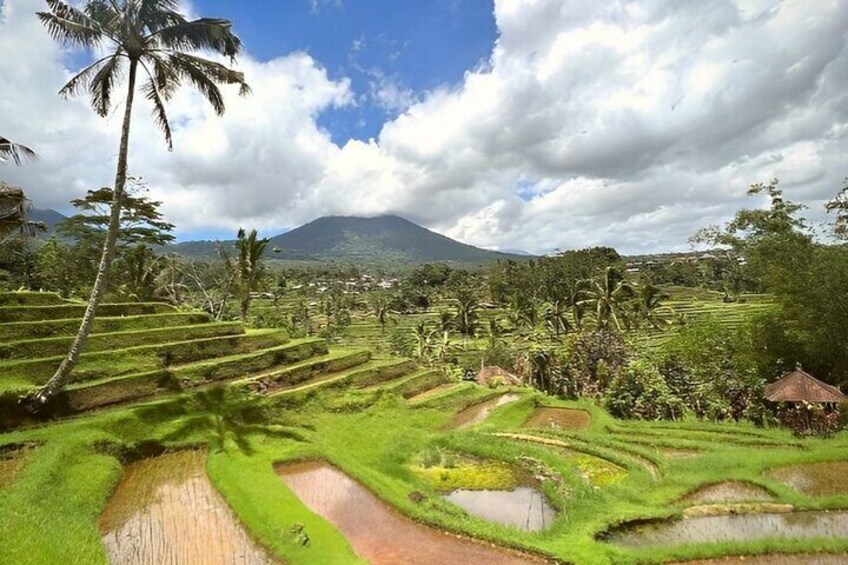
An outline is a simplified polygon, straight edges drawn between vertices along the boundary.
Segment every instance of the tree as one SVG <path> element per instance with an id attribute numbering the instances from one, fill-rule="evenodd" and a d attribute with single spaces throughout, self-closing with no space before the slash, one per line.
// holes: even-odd
<path id="1" fill-rule="evenodd" d="M 115 243 L 116 255 L 125 249 L 141 244 L 153 246 L 161 246 L 174 241 L 172 233 L 174 225 L 163 220 L 159 207 L 162 203 L 137 194 L 146 190 L 146 186 L 142 179 L 135 177 L 128 177 L 127 181 L 129 185 L 122 197 L 119 219 L 118 235 Z M 71 204 L 81 212 L 64 220 L 58 226 L 58 233 L 72 240 L 90 242 L 94 247 L 101 248 L 107 235 L 111 212 L 111 206 L 114 196 L 111 188 L 106 187 L 96 190 L 90 190 L 84 198 L 71 200 Z"/>
<path id="2" fill-rule="evenodd" d="M 394 308 L 394 298 L 389 294 L 384 292 L 376 291 L 369 294 L 368 304 L 371 314 L 375 317 L 381 328 L 381 334 L 385 334 L 385 328 L 388 322 L 392 320 L 395 313 Z"/>
<path id="3" fill-rule="evenodd" d="M 583 302 L 594 310 L 598 329 L 605 329 L 611 326 L 620 331 L 629 324 L 625 310 L 625 305 L 634 295 L 634 288 L 624 277 L 620 269 L 611 266 L 606 268 L 600 279 L 591 281 L 589 288 L 585 292 L 586 297 Z"/>
<path id="4" fill-rule="evenodd" d="M 463 335 L 469 337 L 475 336 L 479 322 L 479 302 L 476 296 L 471 292 L 467 290 L 459 290 L 455 295 L 455 303 L 456 309 L 454 319 L 457 330 Z"/>
<path id="5" fill-rule="evenodd" d="M 568 315 L 570 308 L 566 301 L 562 299 L 557 299 L 545 304 L 543 312 L 543 316 L 549 329 L 554 333 L 556 339 L 559 340 L 562 334 L 567 333 L 571 330 L 571 325 L 569 321 Z"/>
<path id="6" fill-rule="evenodd" d="M 0 181 L 0 243 L 4 242 L 13 237 L 31 235 L 39 225 L 29 221 L 28 216 L 30 209 L 30 204 L 23 190 Z"/>
<path id="7" fill-rule="evenodd" d="M 837 239 L 844 240 L 848 240 L 848 178 L 844 179 L 845 185 L 834 198 L 827 204 L 826 208 L 828 212 L 835 212 L 836 216 L 834 221 L 833 230 L 834 235 Z"/>
<path id="8" fill-rule="evenodd" d="M 228 270 L 231 274 L 235 287 L 236 294 L 239 298 L 240 316 L 241 321 L 246 323 L 252 294 L 260 289 L 264 273 L 261 257 L 270 241 L 268 238 L 259 239 L 255 229 L 246 234 L 245 229 L 239 229 L 235 246 L 238 255 L 234 262 L 223 247 L 219 247 L 219 252 L 226 265 Z"/>
<path id="9" fill-rule="evenodd" d="M 243 95 L 249 92 L 244 75 L 221 64 L 191 53 L 206 50 L 221 54 L 233 61 L 242 49 L 241 41 L 231 30 L 231 23 L 225 20 L 205 18 L 189 21 L 178 10 L 179 0 L 89 0 L 81 10 L 59 0 L 47 0 L 49 11 L 37 13 L 53 39 L 68 45 L 106 54 L 71 79 L 59 93 L 66 97 L 88 91 L 93 109 L 102 117 L 110 115 L 115 85 L 122 77 L 127 76 L 127 89 L 109 223 L 96 278 L 81 325 L 67 355 L 50 380 L 33 395 L 34 405 L 42 405 L 64 388 L 78 360 L 92 327 L 96 311 L 105 291 L 115 251 L 126 182 L 132 110 L 140 73 L 144 73 L 142 91 L 154 108 L 154 120 L 163 132 L 168 148 L 172 148 L 172 135 L 165 105 L 182 83 L 187 82 L 196 87 L 209 102 L 216 113 L 223 114 L 226 107 L 218 84 L 239 84 Z"/>
<path id="10" fill-rule="evenodd" d="M 647 282 L 636 287 L 636 296 L 634 300 L 634 317 L 636 321 L 643 322 L 655 329 L 662 329 L 668 326 L 670 323 L 667 317 L 663 316 L 662 311 L 663 307 L 662 300 L 668 297 L 661 289 Z"/>
<path id="11" fill-rule="evenodd" d="M 17 165 L 21 165 L 26 160 L 33 160 L 37 158 L 37 156 L 35 152 L 27 146 L 15 143 L 0 135 L 0 162 L 5 162 L 10 160 Z"/>

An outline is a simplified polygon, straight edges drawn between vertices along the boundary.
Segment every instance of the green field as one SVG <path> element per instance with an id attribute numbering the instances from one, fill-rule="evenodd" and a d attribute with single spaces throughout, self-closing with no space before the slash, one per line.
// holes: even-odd
<path id="1" fill-rule="evenodd" d="M 787 430 L 758 428 L 748 424 L 712 424 L 699 421 L 643 422 L 616 420 L 592 403 L 560 401 L 525 388 L 509 389 L 520 398 L 497 408 L 475 425 L 459 429 L 452 424 L 457 413 L 508 392 L 450 380 L 439 372 L 362 347 L 380 344 L 380 328 L 367 320 L 357 321 L 349 331 L 363 332 L 341 347 L 316 338 L 292 339 L 271 330 L 245 332 L 240 326 L 196 319 L 190 324 L 164 307 L 122 318 L 119 304 L 114 321 L 107 315 L 81 365 L 79 380 L 61 401 L 60 421 L 48 422 L 4 415 L 5 432 L 0 439 L 0 563 L 106 563 L 98 520 L 127 465 L 165 450 L 207 447 L 206 475 L 254 540 L 278 560 L 289 563 L 360 563 L 350 541 L 328 521 L 313 512 L 275 475 L 274 464 L 305 459 L 326 461 L 353 478 L 399 512 L 424 524 L 561 562 L 580 564 L 657 563 L 725 555 L 848 553 L 848 536 L 836 534 L 806 540 L 774 534 L 761 539 L 703 543 L 678 543 L 633 547 L 603 541 L 603 533 L 626 521 L 704 514 L 726 515 L 848 508 L 848 486 L 841 480 L 827 493 L 805 493 L 777 479 L 769 470 L 792 464 L 844 460 L 848 451 L 845 432 L 830 440 L 797 440 Z M 14 307 L 25 321 L 0 324 L 29 328 L 27 340 L 5 340 L 0 382 L 7 404 L 49 376 L 56 342 L 72 326 L 55 315 L 67 307 L 57 298 L 35 297 Z M 511 472 L 537 475 L 533 483 L 557 512 L 557 518 L 540 532 L 527 532 L 475 517 L 441 498 L 440 480 L 474 489 L 508 484 Z M 685 498 L 689 492 L 729 480 L 765 491 L 768 501 L 698 502 Z M 577 429 L 524 426 L 538 406 L 565 407 L 589 411 L 588 427 Z M 691 316 L 718 312 L 730 323 L 769 304 L 763 299 L 731 304 L 703 298 L 689 300 Z M 174 331 L 148 323 L 154 316 L 169 316 Z M 29 327 L 37 324 L 53 324 L 54 337 Z M 223 385 L 228 394 L 215 395 L 212 385 Z M 440 458 L 433 468 L 424 463 L 436 453 Z M 385 544 L 402 544 L 404 540 L 386 539 Z M 255 420 L 259 405 L 266 417 Z"/>

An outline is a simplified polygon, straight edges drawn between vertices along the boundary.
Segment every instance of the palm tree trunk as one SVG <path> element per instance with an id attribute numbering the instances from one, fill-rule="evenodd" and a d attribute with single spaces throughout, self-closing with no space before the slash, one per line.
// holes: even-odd
<path id="1" fill-rule="evenodd" d="M 35 405 L 42 405 L 46 403 L 63 389 L 67 384 L 90 334 L 95 318 L 96 311 L 108 286 L 109 275 L 115 252 L 120 225 L 121 210 L 127 174 L 128 149 L 132 109 L 135 90 L 137 62 L 131 60 L 129 72 L 129 83 L 123 122 L 117 169 L 111 209 L 110 220 L 95 282 L 78 332 L 66 356 L 50 380 L 34 394 Z"/>

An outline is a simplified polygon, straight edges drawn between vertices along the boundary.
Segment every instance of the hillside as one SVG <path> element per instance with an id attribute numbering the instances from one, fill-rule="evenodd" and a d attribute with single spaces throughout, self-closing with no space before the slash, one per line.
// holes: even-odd
<path id="1" fill-rule="evenodd" d="M 291 231 L 272 238 L 268 248 L 267 257 L 284 260 L 354 262 L 358 264 L 379 263 L 410 264 L 433 262 L 448 262 L 470 264 L 479 264 L 508 259 L 527 259 L 523 256 L 486 250 L 458 242 L 397 216 L 383 216 L 371 218 L 333 216 L 320 218 Z M 191 257 L 207 257 L 215 254 L 215 242 L 184 242 L 171 247 L 172 251 Z M 223 242 L 228 246 L 233 242 Z"/>

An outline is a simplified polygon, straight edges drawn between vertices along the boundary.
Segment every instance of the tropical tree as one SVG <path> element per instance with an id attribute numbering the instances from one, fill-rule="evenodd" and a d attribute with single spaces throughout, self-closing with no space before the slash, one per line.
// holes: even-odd
<path id="1" fill-rule="evenodd" d="M 386 325 L 392 320 L 395 313 L 394 306 L 395 299 L 387 293 L 381 292 L 372 292 L 369 297 L 368 301 L 368 305 L 370 309 L 370 313 L 375 317 L 381 328 L 381 333 L 384 334 Z"/>
<path id="2" fill-rule="evenodd" d="M 592 281 L 585 293 L 586 298 L 583 302 L 594 310 L 598 329 L 606 329 L 611 325 L 620 331 L 627 326 L 626 304 L 633 296 L 634 292 L 633 287 L 624 277 L 619 269 L 611 266 L 606 268 L 600 279 Z"/>
<path id="3" fill-rule="evenodd" d="M 833 232 L 836 237 L 841 240 L 848 240 L 848 178 L 846 178 L 844 187 L 839 192 L 835 198 L 828 202 L 826 208 L 828 212 L 835 212 L 836 216 L 833 227 Z"/>
<path id="4" fill-rule="evenodd" d="M 0 135 L 0 162 L 5 162 L 10 160 L 17 165 L 22 164 L 24 160 L 33 160 L 37 158 L 37 156 L 35 152 L 27 146 L 15 143 Z"/>
<path id="5" fill-rule="evenodd" d="M 668 326 L 670 323 L 669 319 L 664 315 L 664 311 L 670 311 L 670 309 L 664 307 L 661 301 L 668 297 L 659 287 L 649 283 L 644 283 L 635 287 L 636 292 L 636 296 L 634 300 L 634 315 L 635 321 L 646 324 L 655 329 L 662 329 Z"/>
<path id="6" fill-rule="evenodd" d="M 225 248 L 220 245 L 219 252 L 231 275 L 234 286 L 235 292 L 239 300 L 239 310 L 241 322 L 246 322 L 253 292 L 260 290 L 263 281 L 264 271 L 261 258 L 270 240 L 266 238 L 259 239 L 255 229 L 247 233 L 243 228 L 238 231 L 235 247 L 238 255 L 235 260 L 231 259 Z"/>
<path id="7" fill-rule="evenodd" d="M 562 334 L 569 332 L 571 329 L 571 324 L 568 316 L 570 308 L 567 302 L 561 299 L 556 299 L 545 304 L 543 311 L 543 317 L 550 331 L 553 333 L 558 341 Z"/>
<path id="8" fill-rule="evenodd" d="M 463 335 L 469 337 L 476 335 L 480 317 L 479 312 L 480 308 L 478 299 L 472 292 L 465 290 L 461 290 L 455 294 L 456 309 L 454 318 L 457 330 Z"/>
<path id="9" fill-rule="evenodd" d="M 93 108 L 102 118 L 110 114 L 116 83 L 125 76 L 127 80 L 124 111 L 109 223 L 97 275 L 80 328 L 66 356 L 50 380 L 34 394 L 35 405 L 44 404 L 66 385 L 90 333 L 98 306 L 105 290 L 115 250 L 127 177 L 130 130 L 133 104 L 138 88 L 153 105 L 155 121 L 162 131 L 169 149 L 172 145 L 172 133 L 165 105 L 181 84 L 187 82 L 199 90 L 218 115 L 223 114 L 226 106 L 218 84 L 238 84 L 242 94 L 247 94 L 249 89 L 242 73 L 194 54 L 203 50 L 212 51 L 234 60 L 242 49 L 242 41 L 231 31 L 231 24 L 228 20 L 203 18 L 190 21 L 178 11 L 179 0 L 88 0 L 81 10 L 60 0 L 47 0 L 48 11 L 37 13 L 53 39 L 71 46 L 106 54 L 73 77 L 60 91 L 60 95 L 68 97 L 87 91 Z"/>
<path id="10" fill-rule="evenodd" d="M 31 235 L 38 224 L 29 221 L 28 216 L 30 204 L 23 190 L 0 181 L 0 243 L 20 235 Z"/>

